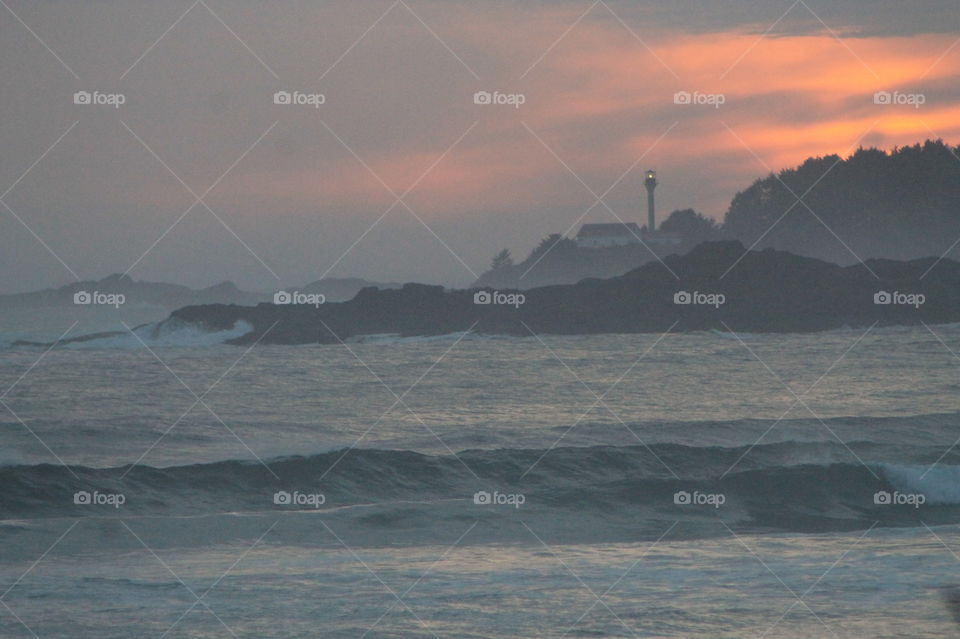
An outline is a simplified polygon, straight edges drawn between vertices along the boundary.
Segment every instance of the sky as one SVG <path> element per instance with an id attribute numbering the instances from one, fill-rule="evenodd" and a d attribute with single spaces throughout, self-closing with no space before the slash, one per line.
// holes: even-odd
<path id="1" fill-rule="evenodd" d="M 721 221 L 732 197 L 760 176 L 799 164 L 808 156 L 852 153 L 859 145 L 887 148 L 934 138 L 960 143 L 960 9 L 955 2 L 880 0 L 679 0 L 674 2 L 385 0 L 326 2 L 192 0 L 137 2 L 6 1 L 0 11 L 0 293 L 21 292 L 123 272 L 137 279 L 206 286 L 228 279 L 247 289 L 269 290 L 333 276 L 467 286 L 503 247 L 520 260 L 548 233 L 573 233 L 585 222 L 645 221 L 644 169 L 658 170 L 658 216 L 688 206 Z M 892 103 L 876 103 L 877 91 L 889 92 Z"/>

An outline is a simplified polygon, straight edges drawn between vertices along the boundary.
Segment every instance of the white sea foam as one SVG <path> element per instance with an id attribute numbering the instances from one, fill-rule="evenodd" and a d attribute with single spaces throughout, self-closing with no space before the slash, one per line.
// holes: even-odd
<path id="1" fill-rule="evenodd" d="M 462 339 L 470 339 L 480 337 L 468 331 L 464 331 L 440 335 L 426 336 L 412 336 L 404 337 L 397 333 L 369 334 L 352 336 L 344 341 L 348 343 L 354 343 L 397 344 L 414 343 L 437 342 L 450 342 Z"/>
<path id="2" fill-rule="evenodd" d="M 78 342 L 68 343 L 65 347 L 75 349 L 139 349 L 143 347 L 141 341 L 149 346 L 168 347 L 192 347 L 216 345 L 240 337 L 254 329 L 251 324 L 241 320 L 236 322 L 230 330 L 208 331 L 197 325 L 175 320 L 166 320 L 158 323 L 145 325 L 134 329 L 135 336 L 129 333 L 119 334 Z"/>
<path id="3" fill-rule="evenodd" d="M 879 465 L 883 475 L 897 490 L 906 493 L 920 493 L 925 495 L 927 504 L 960 504 L 960 466 L 940 464 L 934 466 L 910 464 L 904 465 L 883 463 Z"/>

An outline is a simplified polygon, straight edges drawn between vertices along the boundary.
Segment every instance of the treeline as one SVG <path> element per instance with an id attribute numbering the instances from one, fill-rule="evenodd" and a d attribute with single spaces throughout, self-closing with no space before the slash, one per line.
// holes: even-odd
<path id="1" fill-rule="evenodd" d="M 660 226 L 660 232 L 678 234 L 682 239 L 681 244 L 668 247 L 643 245 L 639 243 L 601 248 L 579 248 L 574 240 L 555 233 L 547 236 L 519 263 L 515 263 L 509 251 L 505 248 L 493 257 L 490 269 L 475 282 L 474 286 L 490 286 L 506 288 L 529 288 L 546 285 L 575 283 L 587 277 L 604 278 L 614 277 L 655 259 L 654 250 L 661 257 L 671 253 L 682 254 L 704 241 L 722 239 L 722 229 L 715 221 L 691 209 L 673 211 Z"/>
<path id="2" fill-rule="evenodd" d="M 929 140 L 922 144 L 897 148 L 888 153 L 874 148 L 860 149 L 846 159 L 833 155 L 808 159 L 800 166 L 759 180 L 733 198 L 723 224 L 724 235 L 741 240 L 747 246 L 778 248 L 843 264 L 873 257 L 904 259 L 943 255 L 960 237 L 960 147 L 952 147 L 940 141 Z"/>
<path id="3" fill-rule="evenodd" d="M 863 147 L 847 158 L 834 155 L 806 159 L 800 166 L 761 178 L 735 196 L 721 224 L 691 209 L 673 211 L 657 230 L 682 236 L 682 244 L 668 250 L 682 255 L 705 240 L 734 239 L 753 249 L 775 248 L 844 265 L 871 258 L 908 259 L 960 255 L 960 146 L 952 147 L 939 139 L 886 151 Z M 600 249 L 578 249 L 574 240 L 555 234 L 545 237 L 523 261 L 515 264 L 508 251 L 503 250 L 476 284 L 527 288 L 540 285 L 576 282 L 585 277 L 613 277 L 655 258 L 649 249 L 638 244 Z"/>

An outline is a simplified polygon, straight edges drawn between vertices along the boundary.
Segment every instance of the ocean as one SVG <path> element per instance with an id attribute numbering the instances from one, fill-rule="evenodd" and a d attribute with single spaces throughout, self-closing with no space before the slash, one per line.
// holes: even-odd
<path id="1" fill-rule="evenodd" d="M 956 637 L 944 597 L 960 580 L 960 325 L 854 329 L 803 335 L 709 333 L 509 338 L 462 334 L 425 338 L 374 336 L 342 345 L 237 347 L 221 343 L 247 327 L 210 335 L 185 326 L 54 347 L 13 347 L 14 335 L 0 336 L 0 637 L 194 637 Z"/>

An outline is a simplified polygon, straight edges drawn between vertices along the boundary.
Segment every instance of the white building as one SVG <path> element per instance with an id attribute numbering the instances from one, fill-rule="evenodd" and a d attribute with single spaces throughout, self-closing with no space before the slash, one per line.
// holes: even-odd
<path id="1" fill-rule="evenodd" d="M 640 243 L 641 230 L 636 223 L 631 222 L 627 223 L 603 223 L 583 224 L 576 237 L 577 246 L 583 248 L 602 248 Z"/>

